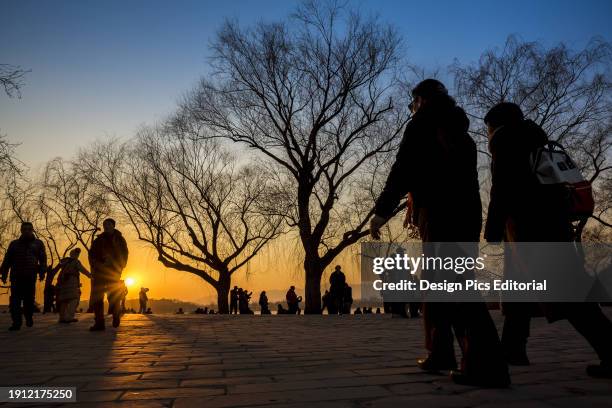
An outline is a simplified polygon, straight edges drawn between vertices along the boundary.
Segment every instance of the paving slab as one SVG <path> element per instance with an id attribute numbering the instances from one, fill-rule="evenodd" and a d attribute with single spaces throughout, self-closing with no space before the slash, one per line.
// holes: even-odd
<path id="1" fill-rule="evenodd" d="M 92 333 L 87 331 L 93 316 L 81 313 L 79 322 L 68 325 L 57 324 L 55 315 L 35 315 L 35 326 L 11 333 L 5 330 L 10 324 L 8 314 L 0 314 L 0 386 L 77 386 L 78 407 L 292 407 L 438 407 L 612 407 L 612 380 L 591 380 L 584 373 L 586 364 L 596 362 L 596 355 L 566 321 L 548 325 L 542 318 L 533 319 L 529 350 L 532 366 L 511 368 L 513 385 L 506 390 L 480 389 L 453 384 L 446 375 L 433 375 L 421 372 L 416 365 L 416 359 L 424 355 L 422 320 L 392 318 L 388 315 L 348 316 L 286 316 L 126 315 L 118 329 L 108 326 L 106 332 Z M 499 328 L 504 318 L 494 310 L 493 317 Z M 37 406 L 74 406 L 67 404 L 41 404 Z"/>

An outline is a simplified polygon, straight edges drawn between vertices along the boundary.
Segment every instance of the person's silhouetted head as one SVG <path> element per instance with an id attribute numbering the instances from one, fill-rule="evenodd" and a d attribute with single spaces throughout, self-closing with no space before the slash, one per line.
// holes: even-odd
<path id="1" fill-rule="evenodd" d="M 20 230 L 21 231 L 21 235 L 23 238 L 30 239 L 34 238 L 34 231 L 33 224 L 30 222 L 22 222 Z"/>
<path id="2" fill-rule="evenodd" d="M 340 271 L 341 270 L 341 266 L 340 265 L 336 265 L 335 268 L 336 271 Z"/>
<path id="3" fill-rule="evenodd" d="M 236 286 L 234 286 L 234 290 L 238 290 L 238 287 Z"/>
<path id="4" fill-rule="evenodd" d="M 290 290 L 293 290 L 291 291 L 295 290 L 295 286 L 291 285 L 293 286 L 290 286 Z"/>
<path id="5" fill-rule="evenodd" d="M 81 251 L 81 249 L 79 248 L 75 248 L 70 251 L 70 257 L 74 259 L 78 259 L 80 255 Z"/>
<path id="6" fill-rule="evenodd" d="M 444 97 L 449 98 L 447 88 L 438 80 L 429 78 L 422 81 L 413 88 L 412 92 L 412 101 L 409 106 L 411 111 L 413 114 L 419 111 L 423 107 L 432 101 Z"/>
<path id="7" fill-rule="evenodd" d="M 114 232 L 116 223 L 114 219 L 110 218 L 108 218 L 103 221 L 103 229 L 104 233 L 111 234 Z"/>
<path id="8" fill-rule="evenodd" d="M 508 102 L 502 102 L 491 108 L 484 118 L 484 121 L 487 126 L 488 135 L 490 140 L 498 128 L 515 124 L 524 120 L 524 115 L 521 109 L 517 104 Z"/>

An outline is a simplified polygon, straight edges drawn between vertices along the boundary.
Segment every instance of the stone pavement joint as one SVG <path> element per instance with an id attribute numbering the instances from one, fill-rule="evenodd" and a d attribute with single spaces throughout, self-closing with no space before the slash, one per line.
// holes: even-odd
<path id="1" fill-rule="evenodd" d="M 512 368 L 512 388 L 504 390 L 480 389 L 455 385 L 445 376 L 425 374 L 416 367 L 415 360 L 423 355 L 422 321 L 418 319 L 396 319 L 386 315 L 342 316 L 288 316 L 126 315 L 119 330 L 108 327 L 105 332 L 91 333 L 87 329 L 91 322 L 91 315 L 81 314 L 78 324 L 57 325 L 55 315 L 36 315 L 34 327 L 15 332 L 4 331 L 10 325 L 8 313 L 0 316 L 0 356 L 2 363 L 0 386 L 77 386 L 78 406 L 175 407 L 349 407 L 369 408 L 406 406 L 425 407 L 542 407 L 612 406 L 612 381 L 588 379 L 584 371 L 586 364 L 596 362 L 596 357 L 584 339 L 575 333 L 566 321 L 548 325 L 543 319 L 533 319 L 529 351 L 533 366 Z M 503 321 L 499 312 L 493 312 L 497 325 Z"/>

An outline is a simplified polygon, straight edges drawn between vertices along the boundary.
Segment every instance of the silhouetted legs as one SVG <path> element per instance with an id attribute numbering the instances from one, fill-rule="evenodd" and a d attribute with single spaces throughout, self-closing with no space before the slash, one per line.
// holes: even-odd
<path id="1" fill-rule="evenodd" d="M 27 327 L 28 326 L 32 326 L 33 320 L 34 301 L 35 295 L 35 286 L 36 282 L 35 278 L 31 279 L 22 279 L 24 278 L 11 281 L 11 293 L 9 301 L 9 307 L 14 328 L 19 328 L 22 324 L 22 312 L 25 317 Z"/>
<path id="2" fill-rule="evenodd" d="M 104 281 L 101 282 L 94 279 L 92 283 L 93 310 L 95 318 L 95 323 L 93 329 L 103 329 L 105 325 L 104 318 L 104 296 L 106 293 L 109 304 L 109 310 L 113 316 L 113 326 L 118 327 L 120 322 L 121 310 L 121 297 L 119 291 L 119 283 L 111 281 L 110 282 Z"/>
<path id="3" fill-rule="evenodd" d="M 434 366 L 447 369 L 455 367 L 457 365 L 453 346 L 454 340 L 452 329 L 453 315 L 455 309 L 453 303 L 445 303 L 425 302 L 423 305 L 423 311 L 425 335 L 425 347 L 428 351 L 430 361 Z"/>
<path id="4" fill-rule="evenodd" d="M 503 304 L 503 310 L 505 317 L 502 333 L 502 344 L 505 356 L 509 364 L 516 365 L 528 365 L 529 362 L 526 351 L 527 340 L 530 335 L 530 322 L 534 309 L 534 305 L 530 303 L 512 303 L 508 302 Z"/>
<path id="5" fill-rule="evenodd" d="M 568 320 L 573 326 L 589 343 L 593 348 L 602 362 L 607 364 L 612 365 L 612 323 L 603 312 L 598 304 L 594 303 L 577 303 L 567 307 L 568 311 Z"/>
<path id="6" fill-rule="evenodd" d="M 75 315 L 79 302 L 79 298 L 73 298 L 75 299 L 65 300 L 58 303 L 59 321 L 68 323 L 75 320 Z"/>

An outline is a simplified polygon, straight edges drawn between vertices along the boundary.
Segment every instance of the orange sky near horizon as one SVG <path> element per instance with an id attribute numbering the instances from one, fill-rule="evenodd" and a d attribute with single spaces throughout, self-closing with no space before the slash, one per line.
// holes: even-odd
<path id="1" fill-rule="evenodd" d="M 157 259 L 156 252 L 146 243 L 138 240 L 132 233 L 117 226 L 126 236 L 130 253 L 127 266 L 122 275 L 123 279 L 132 279 L 133 283 L 128 289 L 128 299 L 137 298 L 141 287 L 150 288 L 148 295 L 150 299 L 176 299 L 205 305 L 211 303 L 216 303 L 216 291 L 200 277 L 192 274 L 164 267 Z M 272 243 L 261 251 L 248 265 L 232 274 L 232 286 L 237 285 L 253 292 L 252 301 L 257 301 L 260 291 L 265 290 L 269 292 L 270 301 L 284 300 L 283 296 L 276 295 L 271 291 L 279 291 L 283 294 L 291 285 L 295 285 L 300 295 L 304 295 L 304 274 L 301 268 L 301 257 L 295 250 L 295 244 L 286 244 L 292 240 L 288 235 Z M 359 287 L 360 275 L 358 253 L 359 243 L 349 248 L 335 260 L 325 273 L 321 285 L 322 291 L 329 287 L 328 278 L 335 265 L 341 264 L 353 291 L 354 297 L 358 299 L 360 291 Z M 82 275 L 82 291 L 81 300 L 89 299 L 90 283 L 88 278 Z M 43 282 L 38 282 L 36 292 L 36 302 L 43 304 Z M 0 296 L 0 304 L 8 304 L 8 295 L 4 294 Z M 80 259 L 88 269 L 87 257 L 84 252 Z"/>

